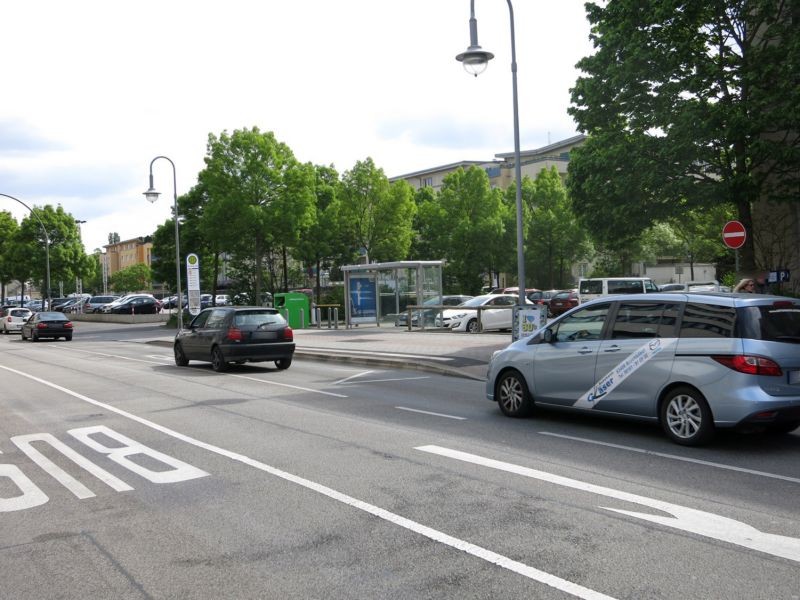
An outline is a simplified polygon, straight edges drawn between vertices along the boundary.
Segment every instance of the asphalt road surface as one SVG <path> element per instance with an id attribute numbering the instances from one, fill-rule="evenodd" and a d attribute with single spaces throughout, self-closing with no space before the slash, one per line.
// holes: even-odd
<path id="1" fill-rule="evenodd" d="M 723 435 L 708 448 L 688 449 L 670 444 L 655 426 L 544 413 L 527 420 L 508 420 L 485 398 L 482 382 L 425 373 L 296 359 L 290 369 L 280 372 L 270 363 L 240 366 L 220 375 L 201 362 L 177 369 L 168 348 L 129 341 L 118 335 L 76 336 L 73 341 L 22 342 L 17 335 L 0 337 L 0 598 L 382 598 L 800 599 L 800 436 Z"/>

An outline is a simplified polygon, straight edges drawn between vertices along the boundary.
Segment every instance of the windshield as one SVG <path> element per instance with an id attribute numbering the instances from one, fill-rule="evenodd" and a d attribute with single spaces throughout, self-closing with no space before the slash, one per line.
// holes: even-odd
<path id="1" fill-rule="evenodd" d="M 487 301 L 493 297 L 489 295 L 485 295 L 483 296 L 478 296 L 468 300 L 459 305 L 461 307 L 470 307 L 481 306 L 487 302 Z"/>

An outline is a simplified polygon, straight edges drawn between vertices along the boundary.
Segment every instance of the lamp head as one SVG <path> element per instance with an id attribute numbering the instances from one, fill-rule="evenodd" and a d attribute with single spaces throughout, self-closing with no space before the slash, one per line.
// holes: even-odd
<path id="1" fill-rule="evenodd" d="M 152 203 L 153 203 L 157 201 L 159 196 L 161 194 L 154 189 L 152 187 L 143 193 L 148 201 Z"/>
<path id="2" fill-rule="evenodd" d="M 469 46 L 466 51 L 457 55 L 456 59 L 462 63 L 465 70 L 476 77 L 486 69 L 490 60 L 494 57 L 493 53 L 484 50 L 479 46 Z"/>

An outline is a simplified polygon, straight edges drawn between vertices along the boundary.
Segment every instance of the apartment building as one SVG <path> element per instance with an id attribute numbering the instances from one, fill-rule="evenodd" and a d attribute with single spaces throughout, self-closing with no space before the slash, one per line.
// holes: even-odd
<path id="1" fill-rule="evenodd" d="M 105 250 L 105 258 L 108 277 L 121 270 L 136 264 L 145 264 L 151 267 L 152 243 L 152 237 L 146 236 L 126 240 L 104 246 Z"/>

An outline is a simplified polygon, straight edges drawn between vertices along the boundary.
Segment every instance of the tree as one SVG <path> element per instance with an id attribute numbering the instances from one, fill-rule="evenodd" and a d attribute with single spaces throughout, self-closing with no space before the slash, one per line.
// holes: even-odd
<path id="1" fill-rule="evenodd" d="M 116 292 L 121 293 L 146 290 L 150 288 L 150 284 L 152 277 L 150 267 L 142 263 L 137 263 L 114 273 L 111 277 L 111 286 Z"/>
<path id="2" fill-rule="evenodd" d="M 5 301 L 6 295 L 6 284 L 16 278 L 14 263 L 11 259 L 11 251 L 19 226 L 17 222 L 10 212 L 4 210 L 0 212 L 0 301 Z"/>
<path id="3" fill-rule="evenodd" d="M 447 264 L 445 270 L 448 276 L 452 277 L 459 287 L 459 291 L 466 294 L 478 294 L 483 284 L 483 274 L 490 272 L 495 267 L 496 251 L 504 232 L 504 221 L 508 210 L 502 199 L 502 190 L 490 190 L 488 174 L 482 169 L 472 166 L 466 172 L 461 168 L 445 177 L 439 195 L 439 208 L 430 216 L 440 220 L 435 226 L 448 237 L 440 243 L 446 253 Z"/>
<path id="4" fill-rule="evenodd" d="M 213 226 L 218 247 L 249 254 L 252 260 L 256 298 L 260 297 L 262 287 L 264 259 L 276 244 L 286 247 L 295 242 L 300 231 L 313 221 L 313 205 L 314 171 L 309 165 L 301 165 L 286 144 L 278 142 L 272 132 L 262 133 L 255 127 L 251 129 L 235 130 L 232 135 L 224 132 L 218 137 L 210 133 L 205 161 L 206 167 L 200 174 L 199 181 L 209 195 L 203 218 L 206 232 Z"/>
<path id="5" fill-rule="evenodd" d="M 314 267 L 317 304 L 321 302 L 321 272 L 324 266 L 330 267 L 330 263 L 335 257 L 339 257 L 347 252 L 345 241 L 341 235 L 340 222 L 341 204 L 339 175 L 333 166 L 315 166 L 315 201 L 314 220 L 302 233 L 296 247 L 298 257 L 307 264 Z"/>
<path id="6" fill-rule="evenodd" d="M 42 207 L 33 207 L 38 218 L 31 215 L 25 217 L 20 224 L 13 260 L 19 264 L 18 266 L 43 287 L 46 278 L 47 252 L 47 241 L 42 226 L 46 229 L 49 240 L 49 258 L 51 286 L 60 281 L 72 284 L 76 277 L 91 277 L 94 272 L 93 263 L 86 255 L 74 217 L 59 206 L 55 209 L 49 205 Z"/>
<path id="7" fill-rule="evenodd" d="M 407 256 L 412 243 L 413 219 L 416 209 L 413 190 L 407 182 L 401 180 L 391 185 L 382 169 L 378 168 L 370 157 L 365 160 L 357 162 L 353 168 L 343 174 L 341 187 L 342 201 L 341 211 L 342 223 L 356 249 L 365 251 L 369 261 L 376 262 L 404 260 Z"/>
<path id="8" fill-rule="evenodd" d="M 572 282 L 571 267 L 578 260 L 585 258 L 591 251 L 588 233 L 578 222 L 575 216 L 565 187 L 555 166 L 548 170 L 542 169 L 534 182 L 530 213 L 526 238 L 526 279 L 544 289 L 560 289 L 568 287 Z"/>
<path id="9" fill-rule="evenodd" d="M 578 66 L 586 74 L 576 81 L 569 111 L 582 131 L 591 134 L 586 144 L 571 153 L 569 186 L 576 210 L 606 245 L 625 245 L 651 224 L 679 216 L 687 210 L 704 210 L 723 202 L 736 210 L 739 220 L 752 232 L 752 206 L 761 199 L 797 201 L 796 191 L 800 182 L 800 87 L 798 80 L 800 37 L 795 32 L 798 2 L 768 0 L 666 0 L 644 3 L 610 0 L 603 5 L 586 4 L 596 53 L 579 61 Z M 750 235 L 740 254 L 744 270 L 755 269 L 754 243 Z"/>

